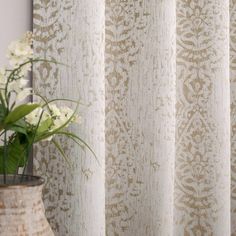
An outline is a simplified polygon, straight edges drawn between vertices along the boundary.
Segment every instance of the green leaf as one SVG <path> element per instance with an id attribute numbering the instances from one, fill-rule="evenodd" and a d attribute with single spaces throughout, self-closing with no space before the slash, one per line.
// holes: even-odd
<path id="1" fill-rule="evenodd" d="M 15 131 L 15 132 L 27 135 L 27 130 L 20 126 L 14 125 L 6 129 L 13 131 Z"/>
<path id="2" fill-rule="evenodd" d="M 52 122 L 51 118 L 48 118 L 48 119 L 42 122 L 41 123 L 37 130 L 37 133 L 43 133 L 49 130 L 49 128 L 52 124 Z"/>
<path id="3" fill-rule="evenodd" d="M 3 121 L 5 117 L 5 108 L 1 103 L 0 105 L 0 132 L 4 127 Z"/>
<path id="4" fill-rule="evenodd" d="M 27 126 L 26 122 L 22 119 L 17 121 L 11 125 L 7 126 L 6 127 L 7 130 L 11 130 L 16 132 L 19 133 L 27 135 L 25 136 L 29 135 L 27 133 Z"/>
<path id="5" fill-rule="evenodd" d="M 5 108 L 1 103 L 0 105 L 0 121 L 3 121 L 5 114 Z"/>
<path id="6" fill-rule="evenodd" d="M 45 134 L 37 137 L 35 142 L 37 142 L 47 138 L 55 134 L 56 134 L 68 125 L 74 117 L 77 112 L 79 104 L 78 102 L 76 108 L 74 112 L 68 120 L 62 125 L 54 130 L 50 132 L 48 132 Z"/>
<path id="7" fill-rule="evenodd" d="M 6 110 L 6 106 L 5 101 L 3 98 L 1 91 L 0 92 L 0 99 L 1 105 L 4 109 L 5 110 Z"/>
<path id="8" fill-rule="evenodd" d="M 61 154 L 65 160 L 69 165 L 71 168 L 71 164 L 69 160 L 65 154 L 63 149 L 61 147 L 59 143 L 58 143 L 54 140 L 52 140 L 53 143 L 58 150 Z"/>
<path id="9" fill-rule="evenodd" d="M 95 153 L 89 145 L 82 139 L 73 133 L 64 131 L 60 131 L 62 132 L 58 132 L 58 134 L 62 134 L 68 136 L 66 137 L 70 137 L 73 141 L 78 140 L 79 142 L 79 143 L 75 142 L 80 145 L 81 145 L 80 143 L 82 143 L 85 147 L 89 149 L 89 150 L 93 155 L 100 166 L 100 163 L 98 159 L 98 158 Z"/>
<path id="10" fill-rule="evenodd" d="M 11 144 L 8 145 L 6 164 L 6 173 L 9 174 L 14 174 L 17 172 L 18 168 L 18 167 L 22 167 L 26 164 L 28 157 L 26 156 L 26 152 L 28 144 L 29 143 L 25 142 L 21 143 L 20 138 L 21 140 L 20 136 L 16 136 L 14 140 Z M 2 145 L 0 148 L 0 174 L 4 173 L 3 172 L 3 168 L 4 148 Z"/>
<path id="11" fill-rule="evenodd" d="M 11 111 L 5 119 L 4 123 L 7 124 L 11 124 L 19 120 L 27 115 L 40 106 L 37 104 L 22 104 L 24 105 L 20 105 L 13 110 L 14 111 Z"/>

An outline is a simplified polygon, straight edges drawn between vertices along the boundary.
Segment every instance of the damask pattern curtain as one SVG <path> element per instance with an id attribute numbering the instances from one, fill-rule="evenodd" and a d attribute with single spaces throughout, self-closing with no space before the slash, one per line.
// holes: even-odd
<path id="1" fill-rule="evenodd" d="M 37 55 L 53 59 L 71 65 L 66 67 L 44 63 L 39 64 L 34 67 L 33 87 L 50 98 L 65 97 L 82 100 L 80 112 L 83 117 L 83 124 L 76 131 L 92 146 L 98 157 L 99 162 L 86 150 L 82 150 L 66 139 L 60 138 L 73 166 L 69 168 L 51 144 L 39 144 L 35 150 L 34 170 L 36 174 L 46 175 L 47 182 L 44 193 L 46 214 L 57 236 L 85 236 L 190 236 L 194 235 L 236 236 L 236 0 L 62 0 L 34 0 L 34 31 L 35 37 L 34 48 Z"/>

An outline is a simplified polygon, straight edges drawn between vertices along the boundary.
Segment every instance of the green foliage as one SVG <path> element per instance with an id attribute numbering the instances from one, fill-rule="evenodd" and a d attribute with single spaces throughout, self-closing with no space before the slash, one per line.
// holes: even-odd
<path id="1" fill-rule="evenodd" d="M 4 121 L 5 124 L 12 124 L 17 121 L 24 117 L 30 113 L 34 110 L 40 106 L 37 104 L 22 104 L 24 105 L 20 105 L 17 107 L 12 111 L 8 114 Z"/>
<path id="2" fill-rule="evenodd" d="M 27 72 L 29 68 L 33 63 L 42 62 L 66 65 L 56 61 L 38 58 L 33 57 L 31 34 L 27 34 L 24 39 L 14 42 L 14 47 L 24 50 L 25 46 L 25 52 L 21 57 L 15 54 L 15 50 L 8 48 L 8 57 L 10 60 L 12 68 L 0 69 L 0 78 L 1 82 L 0 95 L 0 137 L 1 141 L 0 152 L 0 174 L 4 174 L 4 180 L 7 174 L 17 174 L 19 166 L 26 168 L 29 154 L 34 143 L 47 140 L 58 135 L 64 135 L 72 140 L 82 148 L 86 147 L 96 156 L 90 146 L 78 136 L 71 132 L 67 132 L 66 129 L 71 123 L 75 121 L 78 108 L 80 102 L 69 99 L 54 99 L 49 102 L 46 98 L 39 94 L 35 94 L 32 88 L 28 87 L 27 80 Z M 42 102 L 39 104 L 21 104 L 29 95 L 35 95 L 39 97 Z M 52 142 L 65 160 L 70 164 L 70 163 L 61 145 L 55 139 L 51 139 Z M 55 103 L 59 101 L 69 102 L 77 105 L 74 111 L 68 107 L 57 107 Z M 24 66 L 27 66 L 27 70 L 25 70 Z"/>
<path id="3" fill-rule="evenodd" d="M 26 163 L 28 158 L 27 155 L 27 150 L 29 146 L 29 142 L 26 136 L 24 135 L 18 134 L 20 135 L 16 135 L 12 141 L 8 144 L 7 149 L 6 169 L 6 173 L 11 174 L 16 174 L 19 167 L 24 167 Z M 0 147 L 0 174 L 3 174 L 4 172 L 4 146 Z"/>
<path id="4" fill-rule="evenodd" d="M 52 140 L 53 143 L 62 156 L 66 162 L 70 165 L 70 162 L 64 151 L 61 146 L 56 140 Z"/>
<path id="5" fill-rule="evenodd" d="M 15 132 L 21 134 L 25 134 L 27 137 L 28 133 L 27 135 L 27 128 L 28 130 L 26 122 L 22 119 L 19 120 L 14 123 L 10 125 L 6 126 L 6 130 L 14 131 Z"/>
<path id="6" fill-rule="evenodd" d="M 2 122 L 4 118 L 5 114 L 5 108 L 1 103 L 0 106 L 0 122 Z"/>
<path id="7" fill-rule="evenodd" d="M 37 130 L 37 133 L 40 137 L 40 134 L 46 133 L 48 132 L 51 125 L 52 125 L 52 121 L 50 118 L 42 122 L 39 126 Z"/>
<path id="8" fill-rule="evenodd" d="M 5 109 L 3 105 L 1 103 L 0 105 L 0 132 L 4 127 L 3 122 L 5 115 Z"/>

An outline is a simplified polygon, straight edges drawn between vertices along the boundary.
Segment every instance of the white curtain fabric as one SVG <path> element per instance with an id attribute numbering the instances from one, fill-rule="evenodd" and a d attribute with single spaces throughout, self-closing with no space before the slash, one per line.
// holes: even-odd
<path id="1" fill-rule="evenodd" d="M 99 158 L 99 163 L 87 150 L 83 151 L 63 137 L 59 138 L 72 162 L 70 169 L 51 145 L 43 143 L 35 148 L 34 173 L 46 176 L 47 182 L 44 193 L 46 213 L 56 235 L 63 236 L 185 236 L 236 236 L 236 0 L 60 0 L 34 0 L 34 15 L 35 51 L 38 56 L 52 58 L 70 65 L 66 67 L 44 63 L 35 66 L 33 84 L 36 90 L 51 98 L 59 97 L 76 99 L 80 98 L 85 106 L 81 106 L 80 112 L 83 117 L 83 124 L 75 131 L 91 145 Z"/>

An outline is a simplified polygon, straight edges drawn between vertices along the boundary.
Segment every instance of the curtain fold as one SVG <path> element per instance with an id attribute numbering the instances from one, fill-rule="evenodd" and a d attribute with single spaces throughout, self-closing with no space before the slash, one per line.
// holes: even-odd
<path id="1" fill-rule="evenodd" d="M 157 231 L 161 235 L 170 235 L 173 228 L 173 184 L 175 141 L 175 9 L 175 1 L 151 1 L 147 2 L 142 1 L 106 1 L 106 59 L 105 63 L 106 69 L 106 192 L 106 223 L 107 235 L 155 235 Z"/>
<path id="2" fill-rule="evenodd" d="M 230 80 L 231 102 L 231 107 L 230 105 L 231 111 L 231 225 L 232 235 L 236 235 L 236 23 L 235 25 L 236 19 L 236 1 L 232 0 L 230 2 Z"/>
<path id="3" fill-rule="evenodd" d="M 49 58 L 69 65 L 65 66 L 49 63 L 41 63 L 34 66 L 33 86 L 36 90 L 50 99 L 57 98 L 66 98 L 79 100 L 81 104 L 79 108 L 82 119 L 82 125 L 78 128 L 72 127 L 73 131 L 89 143 L 96 153 L 98 160 L 87 150 L 79 148 L 71 141 L 64 137 L 58 138 L 70 162 L 71 167 L 65 162 L 60 154 L 51 143 L 42 143 L 34 149 L 34 173 L 46 177 L 47 184 L 44 189 L 44 197 L 46 209 L 46 214 L 56 235 L 105 235 L 105 176 L 104 172 L 105 150 L 105 108 L 104 43 L 104 3 L 98 0 L 94 1 L 64 1 L 34 0 L 34 49 L 37 56 Z"/>
<path id="4" fill-rule="evenodd" d="M 76 130 L 93 148 L 98 157 L 99 163 L 88 151 L 84 152 L 67 139 L 59 137 L 72 163 L 71 169 L 67 166 L 51 144 L 43 143 L 35 147 L 34 174 L 46 175 L 47 182 L 44 195 L 47 216 L 56 234 L 60 236 L 106 236 L 181 236 L 204 235 L 225 236 L 236 235 L 236 114 L 236 88 L 235 84 L 236 58 L 236 1 L 232 0 L 96 0 L 64 0 L 60 1 L 34 0 L 34 29 L 35 39 L 34 46 L 36 55 L 53 59 L 71 65 L 66 67 L 45 63 L 35 64 L 33 83 L 35 89 L 50 98 L 59 97 L 67 97 L 81 100 L 87 106 L 81 106 L 80 111 L 84 123 Z"/>
<path id="5" fill-rule="evenodd" d="M 175 234 L 178 235 L 230 235 L 230 97 L 229 74 L 229 1 L 223 0 L 216 0 L 212 1 L 177 1 L 177 55 L 176 59 L 177 63 L 177 98 L 176 153 L 175 184 Z"/>

